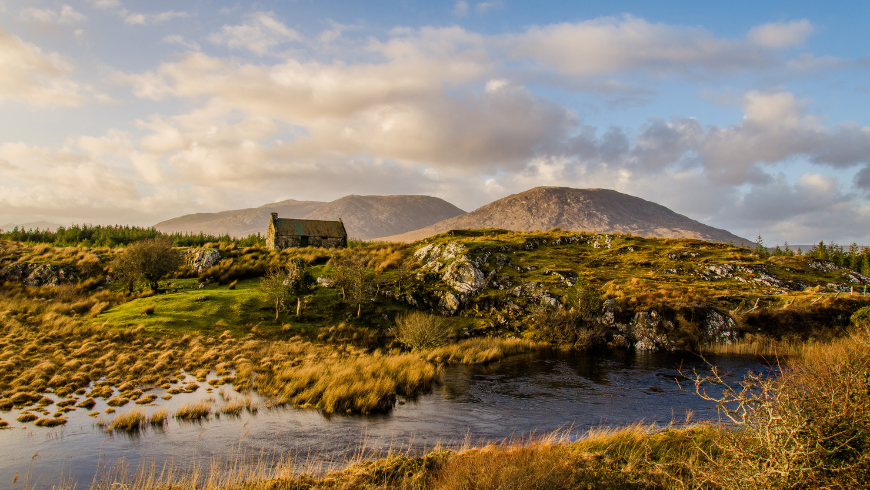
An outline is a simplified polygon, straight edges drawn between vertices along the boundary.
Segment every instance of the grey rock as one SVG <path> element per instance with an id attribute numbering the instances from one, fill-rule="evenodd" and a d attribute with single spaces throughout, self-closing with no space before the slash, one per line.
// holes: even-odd
<path id="1" fill-rule="evenodd" d="M 464 261 L 453 261 L 445 270 L 442 277 L 445 282 L 456 290 L 466 294 L 474 294 L 481 290 L 485 285 L 485 275 L 476 267 L 472 263 Z"/>
<path id="2" fill-rule="evenodd" d="M 188 253 L 188 260 L 194 271 L 198 274 L 220 262 L 221 258 L 220 253 L 218 250 L 208 248 L 206 249 L 201 249 L 190 251 Z"/>

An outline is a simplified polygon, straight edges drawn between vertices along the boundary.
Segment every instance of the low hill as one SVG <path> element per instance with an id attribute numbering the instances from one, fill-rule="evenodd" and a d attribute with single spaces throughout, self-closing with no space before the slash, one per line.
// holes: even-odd
<path id="1" fill-rule="evenodd" d="M 268 225 L 271 212 L 278 212 L 281 217 L 288 218 L 302 218 L 326 204 L 322 202 L 312 201 L 298 201 L 293 199 L 267 204 L 260 207 L 211 213 L 199 213 L 186 215 L 161 222 L 154 225 L 157 230 L 168 233 L 203 233 L 215 235 L 227 234 L 238 237 L 242 237 L 260 232 L 264 234 Z"/>
<path id="2" fill-rule="evenodd" d="M 441 221 L 463 215 L 464 211 L 448 202 L 435 197 L 418 195 L 368 196 L 350 195 L 328 203 L 304 217 L 307 219 L 334 220 L 341 218 L 348 232 L 349 236 L 366 240 L 388 235 L 400 234 L 432 225 Z"/>
<path id="3" fill-rule="evenodd" d="M 645 237 L 686 238 L 717 242 L 751 243 L 751 241 L 721 229 L 714 228 L 679 214 L 661 205 L 633 196 L 607 189 L 579 189 L 563 187 L 539 187 L 500 199 L 470 212 L 412 232 L 380 238 L 387 241 L 412 242 L 454 229 L 473 229 L 496 228 L 518 231 L 546 230 L 558 227 L 564 230 L 603 233 L 633 234 Z"/>

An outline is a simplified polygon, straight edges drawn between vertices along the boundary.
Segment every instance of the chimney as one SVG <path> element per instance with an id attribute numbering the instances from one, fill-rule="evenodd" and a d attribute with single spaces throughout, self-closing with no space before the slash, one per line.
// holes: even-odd
<path id="1" fill-rule="evenodd" d="M 271 214 L 271 218 L 273 221 L 277 220 L 278 217 L 278 213 L 277 212 L 273 212 L 269 214 Z"/>

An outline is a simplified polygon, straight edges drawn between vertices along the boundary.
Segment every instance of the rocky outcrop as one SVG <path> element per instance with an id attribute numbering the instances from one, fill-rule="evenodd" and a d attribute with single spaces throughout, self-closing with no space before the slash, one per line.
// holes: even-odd
<path id="1" fill-rule="evenodd" d="M 206 249 L 189 250 L 187 259 L 192 268 L 195 273 L 199 274 L 221 261 L 221 256 L 219 251 L 214 249 L 206 248 Z"/>
<path id="2" fill-rule="evenodd" d="M 43 264 L 13 263 L 0 269 L 0 280 L 20 282 L 27 286 L 56 286 L 64 284 L 75 284 L 80 281 L 80 277 L 76 268 L 72 266 L 59 265 L 55 264 Z"/>
<path id="3" fill-rule="evenodd" d="M 483 272 L 472 263 L 467 261 L 454 261 L 447 266 L 442 277 L 445 283 L 446 283 L 458 291 L 467 294 L 473 294 L 481 290 L 485 285 Z"/>

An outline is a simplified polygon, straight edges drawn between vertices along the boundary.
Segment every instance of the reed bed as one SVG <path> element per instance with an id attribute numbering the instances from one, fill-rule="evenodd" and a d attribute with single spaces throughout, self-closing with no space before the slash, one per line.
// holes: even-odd
<path id="1" fill-rule="evenodd" d="M 523 339 L 481 338 L 467 339 L 453 344 L 435 348 L 424 352 L 427 361 L 442 363 L 475 364 L 483 364 L 499 361 L 508 356 L 535 351 L 545 347 L 545 344 Z"/>
<path id="2" fill-rule="evenodd" d="M 747 355 L 773 357 L 780 358 L 799 356 L 807 349 L 821 344 L 816 342 L 790 341 L 786 340 L 780 341 L 769 339 L 745 339 L 728 344 L 722 343 L 715 343 L 702 345 L 700 349 L 702 353 L 708 353 L 720 355 Z"/>

